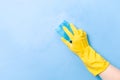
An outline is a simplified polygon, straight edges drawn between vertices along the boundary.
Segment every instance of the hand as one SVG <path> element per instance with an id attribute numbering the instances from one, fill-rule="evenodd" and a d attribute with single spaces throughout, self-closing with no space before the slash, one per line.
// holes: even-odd
<path id="1" fill-rule="evenodd" d="M 75 26 L 71 23 L 70 25 L 73 32 L 73 35 L 64 25 L 63 29 L 69 37 L 71 41 L 71 42 L 68 41 L 63 38 L 64 37 L 61 38 L 62 40 L 70 49 L 71 50 L 78 55 L 80 55 L 81 53 L 81 56 L 84 52 L 85 48 L 89 46 L 88 44 L 86 32 L 85 32 L 82 30 L 77 30 Z M 79 54 L 78 53 L 79 51 Z"/>

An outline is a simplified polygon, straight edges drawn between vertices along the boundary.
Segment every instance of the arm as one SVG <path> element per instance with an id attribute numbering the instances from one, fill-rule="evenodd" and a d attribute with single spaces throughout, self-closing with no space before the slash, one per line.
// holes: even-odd
<path id="1" fill-rule="evenodd" d="M 103 79 L 101 80 L 120 80 L 120 70 L 115 67 L 111 65 L 109 65 L 107 69 L 98 75 Z"/>
<path id="2" fill-rule="evenodd" d="M 71 30 L 72 28 L 73 33 L 72 33 L 65 27 L 63 27 L 63 29 L 68 36 L 69 36 L 70 40 L 70 41 L 67 40 L 63 38 L 61 38 L 63 42 L 67 45 L 69 49 L 73 52 L 82 60 L 89 72 L 90 72 L 95 76 L 99 75 L 103 80 L 120 80 L 120 71 L 116 68 L 114 67 L 106 60 L 98 53 L 90 46 L 88 41 L 86 32 L 85 31 L 76 29 L 74 25 L 72 24 L 70 24 Z"/>

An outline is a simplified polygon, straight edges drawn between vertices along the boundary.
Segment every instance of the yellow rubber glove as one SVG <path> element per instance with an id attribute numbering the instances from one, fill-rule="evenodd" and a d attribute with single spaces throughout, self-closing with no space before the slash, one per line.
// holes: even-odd
<path id="1" fill-rule="evenodd" d="M 86 32 L 85 32 L 82 30 L 77 30 L 73 24 L 71 23 L 70 25 L 73 32 L 73 35 L 64 25 L 63 29 L 69 37 L 71 40 L 71 42 L 68 41 L 63 38 L 61 38 L 62 40 L 69 48 L 71 50 L 77 55 L 79 56 L 89 71 L 95 76 L 99 74 L 105 70 L 109 65 L 109 62 L 107 61 L 96 52 L 89 44 L 87 39 L 87 35 Z"/>

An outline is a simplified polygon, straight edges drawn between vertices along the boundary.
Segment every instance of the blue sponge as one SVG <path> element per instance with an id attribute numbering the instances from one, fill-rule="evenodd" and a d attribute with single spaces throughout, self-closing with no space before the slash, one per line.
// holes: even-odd
<path id="1" fill-rule="evenodd" d="M 63 27 L 63 26 L 67 27 L 68 30 L 73 33 L 69 23 L 68 22 L 64 20 L 59 26 L 56 30 L 57 32 L 60 36 L 65 38 L 66 40 L 70 41 L 70 39 L 66 33 L 64 32 Z"/>

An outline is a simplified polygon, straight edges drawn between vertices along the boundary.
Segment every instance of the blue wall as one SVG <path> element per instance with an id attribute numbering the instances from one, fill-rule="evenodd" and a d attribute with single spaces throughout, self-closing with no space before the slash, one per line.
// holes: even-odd
<path id="1" fill-rule="evenodd" d="M 118 0 L 58 0 L 5 0 L 1 0 L 0 3 L 0 80 L 97 80 L 97 78 L 93 77 L 87 70 L 80 59 L 76 56 L 61 42 L 60 37 L 55 31 L 55 30 L 62 21 L 65 20 L 72 22 L 79 28 L 83 29 L 88 33 L 90 40 L 91 45 L 102 55 L 109 61 L 114 65 L 120 68 L 120 61 L 119 63 L 120 57 L 120 46 L 120 9 L 120 4 L 119 6 L 120 1 Z"/>

